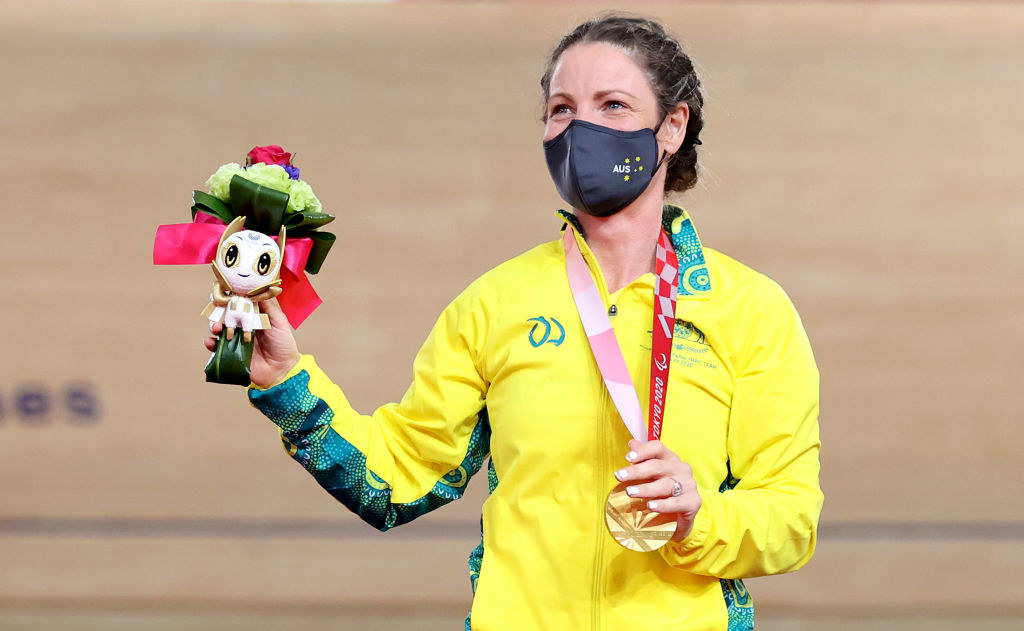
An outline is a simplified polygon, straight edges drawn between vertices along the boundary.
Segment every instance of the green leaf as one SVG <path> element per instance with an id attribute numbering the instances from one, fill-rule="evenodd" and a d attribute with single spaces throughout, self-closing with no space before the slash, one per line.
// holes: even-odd
<path id="1" fill-rule="evenodd" d="M 293 213 L 285 219 L 284 224 L 290 233 L 302 231 L 312 231 L 334 220 L 335 216 L 331 214 L 301 211 Z"/>
<path id="2" fill-rule="evenodd" d="M 254 230 L 269 235 L 276 235 L 280 230 L 289 198 L 288 194 L 271 188 L 260 185 L 236 175 L 231 179 L 230 192 L 232 207 L 236 216 L 247 216 L 246 229 Z"/>
<path id="3" fill-rule="evenodd" d="M 205 213 L 216 217 L 228 224 L 235 216 L 231 206 L 217 198 L 207 193 L 196 190 L 193 193 L 194 204 L 192 207 L 192 217 L 194 220 L 196 212 L 201 211 Z"/>
<path id="4" fill-rule="evenodd" d="M 314 241 L 304 269 L 311 274 L 318 273 L 327 255 L 334 244 L 336 237 L 333 233 L 325 232 L 316 232 L 306 235 Z"/>

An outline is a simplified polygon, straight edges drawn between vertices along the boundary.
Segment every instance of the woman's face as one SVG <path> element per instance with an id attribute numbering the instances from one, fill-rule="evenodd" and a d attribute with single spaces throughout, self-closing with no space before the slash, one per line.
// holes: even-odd
<path id="1" fill-rule="evenodd" d="M 645 128 L 657 128 L 659 121 L 656 98 L 644 72 L 625 52 L 611 44 L 600 42 L 573 45 L 564 51 L 558 61 L 552 74 L 546 112 L 547 118 L 543 140 L 551 139 L 563 131 L 573 119 L 577 119 L 624 131 L 633 131 Z"/>

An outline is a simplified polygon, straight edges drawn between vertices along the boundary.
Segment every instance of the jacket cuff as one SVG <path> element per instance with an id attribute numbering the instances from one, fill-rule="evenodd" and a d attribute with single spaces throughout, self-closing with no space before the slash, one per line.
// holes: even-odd
<path id="1" fill-rule="evenodd" d="M 321 374 L 312 356 L 305 354 L 280 383 L 265 389 L 250 385 L 248 392 L 248 397 L 251 404 L 272 421 L 284 432 L 309 431 L 330 419 L 332 412 L 325 402 L 310 392 L 311 376 Z"/>

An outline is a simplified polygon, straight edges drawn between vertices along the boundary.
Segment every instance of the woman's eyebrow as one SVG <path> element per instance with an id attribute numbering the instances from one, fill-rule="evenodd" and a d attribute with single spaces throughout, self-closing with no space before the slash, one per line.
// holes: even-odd
<path id="1" fill-rule="evenodd" d="M 632 98 L 636 98 L 635 95 L 625 90 L 619 89 L 607 89 L 598 91 L 593 95 L 597 98 L 604 98 L 613 94 L 620 94 Z M 553 93 L 549 96 L 549 100 L 558 97 L 564 98 L 569 100 L 573 100 L 573 97 L 567 93 L 561 91 Z"/>
<path id="2" fill-rule="evenodd" d="M 619 94 L 624 95 L 631 98 L 636 98 L 636 96 L 629 92 L 621 89 L 610 89 L 606 90 L 602 90 L 595 93 L 595 97 L 599 98 L 603 98 L 613 94 Z"/>

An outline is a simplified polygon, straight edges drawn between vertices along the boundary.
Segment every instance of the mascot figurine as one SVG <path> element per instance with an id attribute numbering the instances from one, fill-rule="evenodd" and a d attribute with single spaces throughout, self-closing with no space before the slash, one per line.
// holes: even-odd
<path id="1" fill-rule="evenodd" d="M 259 312 L 258 302 L 276 297 L 281 293 L 280 264 L 285 246 L 286 230 L 282 225 L 277 243 L 262 233 L 244 229 L 245 217 L 238 217 L 229 224 L 221 238 L 215 259 L 211 264 L 216 280 L 210 297 L 211 301 L 201 314 L 213 322 L 223 323 L 225 336 L 228 341 L 233 340 L 235 328 L 241 328 L 245 343 L 252 342 L 252 330 L 271 328 L 266 315 Z"/>
<path id="2" fill-rule="evenodd" d="M 210 302 L 202 313 L 212 323 L 223 323 L 216 348 L 205 369 L 208 381 L 249 385 L 249 370 L 253 347 L 252 331 L 271 328 L 269 318 L 259 310 L 259 301 L 277 297 L 281 292 L 280 266 L 285 246 L 286 229 L 282 226 L 277 244 L 265 234 L 250 230 L 244 230 L 245 216 L 234 218 L 225 230 L 218 245 L 216 257 L 210 265 L 216 278 L 210 297 Z M 241 344 L 236 337 L 236 329 L 242 329 Z"/>

